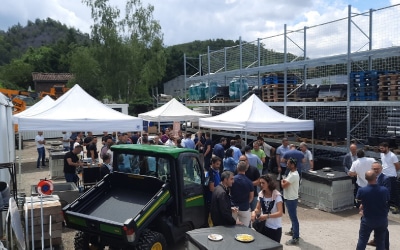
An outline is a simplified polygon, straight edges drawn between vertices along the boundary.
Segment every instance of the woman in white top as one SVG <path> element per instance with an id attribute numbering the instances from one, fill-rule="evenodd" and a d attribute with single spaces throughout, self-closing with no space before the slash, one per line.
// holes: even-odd
<path id="1" fill-rule="evenodd" d="M 282 233 L 282 225 L 283 205 L 283 201 L 282 196 L 277 189 L 277 184 L 271 176 L 267 175 L 262 175 L 260 178 L 260 182 L 261 190 L 258 195 L 258 200 L 257 205 L 255 209 L 252 213 L 252 220 L 253 222 L 256 218 L 261 221 L 265 221 L 265 225 L 261 233 L 279 243 L 281 239 Z"/>

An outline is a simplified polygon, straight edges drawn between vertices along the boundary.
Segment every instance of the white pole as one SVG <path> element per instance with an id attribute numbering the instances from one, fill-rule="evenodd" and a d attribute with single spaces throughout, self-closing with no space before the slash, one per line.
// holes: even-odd
<path id="1" fill-rule="evenodd" d="M 31 235 L 32 241 L 32 249 L 35 249 L 34 238 L 34 219 L 33 215 L 34 217 L 33 208 L 34 210 L 33 205 L 33 196 L 31 196 L 31 229 L 32 237 Z"/>
<path id="2" fill-rule="evenodd" d="M 40 194 L 40 199 L 41 205 L 40 210 L 41 208 L 41 238 L 42 250 L 44 250 L 44 227 L 43 223 L 44 225 L 43 216 L 43 196 L 44 195 Z"/>
<path id="3" fill-rule="evenodd" d="M 22 143 L 21 134 L 19 134 L 19 142 L 18 149 L 19 147 L 18 154 L 18 159 L 19 157 L 18 161 L 19 165 L 18 174 L 18 180 L 17 189 L 18 187 L 18 186 L 22 185 L 22 181 L 21 166 L 21 155 Z M 18 192 L 18 190 L 15 191 Z"/>

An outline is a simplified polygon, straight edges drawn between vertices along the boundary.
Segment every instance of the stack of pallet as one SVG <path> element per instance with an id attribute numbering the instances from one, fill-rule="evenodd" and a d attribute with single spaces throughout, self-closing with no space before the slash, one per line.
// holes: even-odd
<path id="1" fill-rule="evenodd" d="M 284 100 L 284 91 L 285 85 L 283 84 L 268 84 L 262 86 L 262 100 L 265 102 L 283 102 Z M 287 101 L 297 101 L 296 92 L 293 92 L 297 86 L 293 84 L 288 84 L 287 87 L 287 94 L 291 94 L 287 97 Z"/>
<path id="2" fill-rule="evenodd" d="M 400 100 L 400 74 L 388 74 L 384 75 L 379 76 L 379 100 L 386 101 L 395 101 Z"/>
<path id="3" fill-rule="evenodd" d="M 283 84 L 285 83 L 284 78 L 284 74 L 280 73 L 276 74 L 277 73 L 272 73 L 270 74 L 264 75 L 262 78 L 262 83 L 263 85 L 270 84 Z M 288 74 L 286 78 L 286 83 L 289 84 L 297 84 L 298 82 L 298 78 L 293 74 Z"/>
<path id="4" fill-rule="evenodd" d="M 35 248 L 42 246 L 41 241 L 42 231 L 41 233 L 42 223 L 43 223 L 44 247 L 50 247 L 50 237 L 52 246 L 60 246 L 62 243 L 61 235 L 62 233 L 62 227 L 63 217 L 61 211 L 61 204 L 57 195 L 45 197 L 43 201 L 43 222 L 41 217 L 41 203 L 39 197 L 32 197 L 33 203 L 31 203 L 31 197 L 26 197 L 24 208 L 25 216 L 29 217 L 28 218 L 28 233 L 30 246 L 32 246 L 32 236 L 31 225 L 33 224 L 34 230 L 33 228 L 34 244 Z M 33 221 L 31 218 L 31 211 L 33 207 Z M 50 215 L 51 217 L 51 237 L 50 234 Z M 28 248 L 32 250 L 32 247 Z"/>
<path id="5" fill-rule="evenodd" d="M 378 71 L 362 71 L 358 72 L 350 72 L 350 101 L 374 101 L 378 100 Z"/>

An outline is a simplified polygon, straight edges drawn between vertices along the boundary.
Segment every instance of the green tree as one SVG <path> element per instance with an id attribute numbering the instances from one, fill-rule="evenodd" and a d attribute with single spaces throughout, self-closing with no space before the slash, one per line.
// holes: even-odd
<path id="1" fill-rule="evenodd" d="M 75 84 L 79 84 L 83 88 L 91 95 L 99 97 L 104 91 L 101 84 L 98 84 L 98 80 L 100 75 L 100 66 L 97 60 L 93 57 L 93 53 L 91 48 L 85 47 L 76 47 L 71 56 L 71 66 L 70 71 L 74 74 L 75 78 L 69 82 L 69 87 L 71 87 Z"/>
<path id="2" fill-rule="evenodd" d="M 32 75 L 33 67 L 31 64 L 23 62 L 22 60 L 16 59 L 9 64 L 2 66 L 0 70 L 0 79 L 2 79 L 7 82 L 11 83 L 12 85 L 16 85 L 21 87 L 26 90 L 27 90 L 29 86 L 32 81 Z M 10 87 L 12 86 L 7 86 Z"/>
<path id="3" fill-rule="evenodd" d="M 159 23 L 153 19 L 154 6 L 149 5 L 145 8 L 140 0 L 127 0 L 125 14 L 121 17 L 121 11 L 115 7 L 111 7 L 108 0 L 82 0 L 91 8 L 91 12 L 94 23 L 92 27 L 92 36 L 94 44 L 94 56 L 99 63 L 100 69 L 99 82 L 104 86 L 105 94 L 109 95 L 116 99 L 121 99 L 129 103 L 139 99 L 149 99 L 149 88 L 156 85 L 162 78 L 165 73 L 166 57 L 163 46 L 163 37 Z"/>

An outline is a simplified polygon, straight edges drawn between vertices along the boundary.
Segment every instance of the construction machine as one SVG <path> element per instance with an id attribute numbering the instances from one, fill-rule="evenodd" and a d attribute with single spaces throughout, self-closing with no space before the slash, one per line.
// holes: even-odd
<path id="1" fill-rule="evenodd" d="M 52 98 L 55 99 L 57 99 L 69 90 L 69 88 L 66 88 L 65 85 L 55 85 L 51 88 L 50 88 L 49 92 L 44 92 L 44 91 L 40 93 L 39 97 L 42 98 L 48 95 Z"/>

